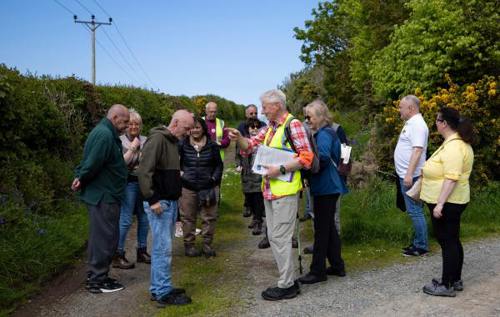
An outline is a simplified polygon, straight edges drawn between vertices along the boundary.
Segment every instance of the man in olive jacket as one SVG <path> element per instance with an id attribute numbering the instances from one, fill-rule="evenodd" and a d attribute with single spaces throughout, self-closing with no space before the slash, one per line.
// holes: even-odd
<path id="1" fill-rule="evenodd" d="M 172 284 L 171 273 L 172 247 L 172 237 L 177 214 L 178 199 L 181 195 L 180 162 L 178 147 L 178 140 L 186 136 L 194 124 L 193 114 L 185 110 L 178 110 L 173 115 L 169 126 L 160 126 L 152 129 L 143 148 L 137 173 L 141 192 L 144 198 L 144 209 L 148 217 L 153 240 L 151 266 L 151 283 L 150 290 L 152 299 L 157 301 L 159 308 L 168 305 L 179 305 L 191 303 L 191 299 L 186 295 L 184 289 L 174 288 Z"/>
<path id="2" fill-rule="evenodd" d="M 107 293 L 121 290 L 125 288 L 115 280 L 108 277 L 109 267 L 118 244 L 119 230 L 120 203 L 123 198 L 127 180 L 128 170 L 123 158 L 121 141 L 118 136 L 128 127 L 129 117 L 129 111 L 125 106 L 117 104 L 111 107 L 106 115 L 90 133 L 85 143 L 83 159 L 76 169 L 76 176 L 71 187 L 74 191 L 81 190 L 81 198 L 87 205 L 89 216 L 88 263 L 88 271 L 87 290 L 92 293 Z"/>

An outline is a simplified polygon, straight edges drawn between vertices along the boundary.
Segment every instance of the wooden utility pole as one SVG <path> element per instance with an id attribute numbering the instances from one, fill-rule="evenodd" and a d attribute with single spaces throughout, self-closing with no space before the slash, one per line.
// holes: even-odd
<path id="1" fill-rule="evenodd" d="M 109 22 L 99 22 L 95 21 L 95 16 L 91 14 L 91 21 L 79 21 L 77 15 L 74 15 L 74 22 L 77 23 L 83 24 L 90 30 L 91 34 L 92 59 L 91 61 L 92 67 L 91 72 L 92 76 L 92 84 L 95 85 L 96 81 L 96 70 L 95 43 L 95 32 L 98 27 L 102 25 L 111 25 L 112 21 L 112 18 L 109 18 Z"/>

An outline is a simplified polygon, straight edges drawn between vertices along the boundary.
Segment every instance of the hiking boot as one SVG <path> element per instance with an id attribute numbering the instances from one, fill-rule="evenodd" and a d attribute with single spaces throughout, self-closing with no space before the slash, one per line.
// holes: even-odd
<path id="1" fill-rule="evenodd" d="M 294 284 L 288 288 L 281 288 L 277 287 L 269 288 L 262 292 L 262 296 L 265 300 L 276 301 L 284 299 L 290 299 L 296 297 L 299 293 L 300 295 L 300 288 L 298 283 L 294 281 Z"/>
<path id="2" fill-rule="evenodd" d="M 252 233 L 252 235 L 260 235 L 262 232 L 262 222 L 258 222 L 258 220 L 253 228 Z"/>
<path id="3" fill-rule="evenodd" d="M 425 250 L 426 249 L 421 249 L 417 247 L 414 246 L 408 250 L 403 252 L 403 256 L 422 256 L 426 255 L 429 251 Z"/>
<path id="4" fill-rule="evenodd" d="M 147 253 L 147 251 L 146 247 L 142 247 L 137 249 L 137 257 L 136 261 L 139 263 L 143 263 L 150 264 L 151 262 L 151 258 L 150 254 Z"/>
<path id="5" fill-rule="evenodd" d="M 437 296 L 450 297 L 455 297 L 456 293 L 453 287 L 447 288 L 445 285 L 436 283 L 433 282 L 433 283 L 425 285 L 423 288 L 423 292 L 429 295 Z"/>
<path id="6" fill-rule="evenodd" d="M 463 282 L 462 280 L 458 280 L 453 283 L 452 286 L 455 291 L 463 291 L 464 287 L 463 286 Z M 441 284 L 441 279 L 433 278 L 432 281 L 432 283 L 437 284 Z"/>
<path id="7" fill-rule="evenodd" d="M 243 213 L 243 217 L 250 217 L 252 214 L 250 208 L 246 207 L 244 207 Z"/>
<path id="8" fill-rule="evenodd" d="M 206 258 L 214 257 L 216 256 L 216 252 L 213 249 L 209 244 L 204 244 L 202 248 L 202 254 L 205 255 Z"/>
<path id="9" fill-rule="evenodd" d="M 266 236 L 259 242 L 258 247 L 260 249 L 266 249 L 270 247 L 270 244 L 267 236 Z"/>
<path id="10" fill-rule="evenodd" d="M 113 268 L 126 269 L 133 269 L 135 266 L 135 264 L 128 261 L 125 256 L 125 253 L 117 253 L 113 258 L 112 262 L 112 266 Z"/>
<path id="11" fill-rule="evenodd" d="M 248 226 L 249 229 L 253 229 L 256 225 L 256 224 L 259 222 L 255 219 L 254 218 Z"/>
<path id="12" fill-rule="evenodd" d="M 326 274 L 325 276 L 319 276 L 311 273 L 307 273 L 307 274 L 297 279 L 302 284 L 312 284 L 325 281 L 327 280 Z"/>
<path id="13" fill-rule="evenodd" d="M 185 245 L 185 256 L 190 257 L 197 257 L 201 256 L 201 251 L 197 250 L 194 246 L 194 245 L 189 244 L 191 245 Z"/>
<path id="14" fill-rule="evenodd" d="M 312 245 L 314 244 L 310 245 L 304 248 L 303 251 L 304 254 L 313 254 L 314 245 Z"/>
<path id="15" fill-rule="evenodd" d="M 185 293 L 185 289 L 181 288 L 172 288 L 172 290 L 168 293 L 171 295 L 176 295 L 183 294 Z M 157 300 L 156 295 L 157 294 L 151 293 L 150 299 L 151 301 L 155 301 Z"/>
<path id="16" fill-rule="evenodd" d="M 298 243 L 297 238 L 293 237 L 292 238 L 292 248 L 298 248 Z"/>
<path id="17" fill-rule="evenodd" d="M 333 275 L 341 277 L 345 277 L 346 275 L 345 269 L 344 268 L 340 269 L 331 267 L 328 267 L 326 270 L 326 274 L 329 275 Z"/>
<path id="18" fill-rule="evenodd" d="M 157 299 L 157 307 L 159 308 L 163 308 L 167 306 L 168 305 L 185 305 L 191 303 L 192 301 L 190 297 L 183 293 L 179 294 L 174 294 L 171 292 Z"/>

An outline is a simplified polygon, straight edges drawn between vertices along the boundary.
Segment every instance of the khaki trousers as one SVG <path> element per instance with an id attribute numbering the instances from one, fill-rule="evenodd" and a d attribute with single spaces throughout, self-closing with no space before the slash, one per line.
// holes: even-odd
<path id="1" fill-rule="evenodd" d="M 268 236 L 272 252 L 278 268 L 279 274 L 278 287 L 283 288 L 291 287 L 294 283 L 294 265 L 292 249 L 292 239 L 295 227 L 298 208 L 299 197 L 297 193 L 293 195 L 287 196 L 274 200 L 264 200 Z"/>
<path id="2" fill-rule="evenodd" d="M 182 195 L 180 199 L 180 208 L 181 220 L 183 224 L 184 245 L 193 245 L 195 241 L 195 232 L 198 213 L 200 213 L 201 221 L 202 221 L 201 225 L 203 241 L 204 244 L 211 245 L 215 231 L 217 217 L 218 203 L 216 203 L 212 206 L 208 207 L 199 207 L 199 202 L 197 192 L 182 187 Z M 218 201 L 219 188 L 215 187 L 216 196 Z"/>

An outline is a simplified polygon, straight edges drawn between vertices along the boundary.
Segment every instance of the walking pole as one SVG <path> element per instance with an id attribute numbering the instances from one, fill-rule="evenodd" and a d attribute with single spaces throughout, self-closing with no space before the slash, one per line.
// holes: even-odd
<path id="1" fill-rule="evenodd" d="M 300 231 L 300 227 L 299 214 L 300 204 L 297 204 L 296 224 L 297 237 L 298 247 L 298 257 L 299 267 L 299 271 L 301 275 L 303 274 L 302 259 L 302 253 L 301 240 L 300 235 L 301 237 Z M 300 196 L 299 194 L 300 200 L 302 197 L 302 192 L 300 192 Z"/>

